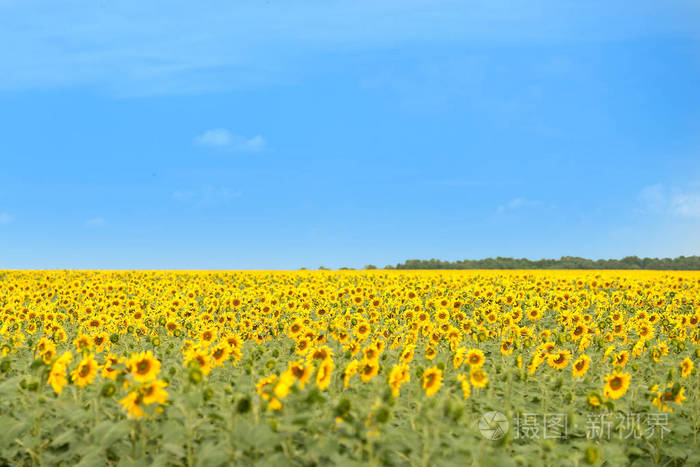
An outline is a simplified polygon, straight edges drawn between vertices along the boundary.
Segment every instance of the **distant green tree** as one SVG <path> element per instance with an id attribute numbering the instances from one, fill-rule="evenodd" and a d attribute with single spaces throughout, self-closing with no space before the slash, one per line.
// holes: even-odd
<path id="1" fill-rule="evenodd" d="M 368 270 L 376 270 L 377 268 L 377 266 L 370 264 L 367 265 L 363 267 L 365 268 L 363 269 Z"/>
<path id="2" fill-rule="evenodd" d="M 636 256 L 628 256 L 621 259 L 603 259 L 593 260 L 585 258 L 570 256 L 563 256 L 558 259 L 550 259 L 530 260 L 526 258 L 515 258 L 505 257 L 487 258 L 476 260 L 461 260 L 453 262 L 443 261 L 434 258 L 427 260 L 410 259 L 396 265 L 395 269 L 581 269 L 585 270 L 598 269 L 617 269 L 632 270 L 636 269 L 659 270 L 700 270 L 700 256 L 680 256 L 676 258 L 640 258 Z M 385 269 L 393 269 L 389 264 Z"/>

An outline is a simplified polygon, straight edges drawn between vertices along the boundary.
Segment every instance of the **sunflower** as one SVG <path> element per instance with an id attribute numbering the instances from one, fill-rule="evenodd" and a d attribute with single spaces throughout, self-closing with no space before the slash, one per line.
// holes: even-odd
<path id="1" fill-rule="evenodd" d="M 41 358 L 47 365 L 51 363 L 51 362 L 55 356 L 55 349 L 47 349 L 41 354 Z"/>
<path id="2" fill-rule="evenodd" d="M 590 393 L 587 398 L 587 402 L 591 407 L 596 408 L 600 407 L 602 403 L 601 399 L 599 395 L 595 393 Z"/>
<path id="3" fill-rule="evenodd" d="M 687 357 L 680 363 L 681 373 L 681 378 L 685 378 L 690 375 L 693 370 L 694 366 L 694 364 L 692 360 L 688 357 Z"/>
<path id="4" fill-rule="evenodd" d="M 292 339 L 296 339 L 297 336 L 303 331 L 304 327 L 303 323 L 301 319 L 297 319 L 292 322 L 292 323 L 288 328 L 287 333 Z"/>
<path id="5" fill-rule="evenodd" d="M 71 372 L 71 380 L 79 387 L 83 387 L 92 383 L 97 374 L 99 367 L 92 354 L 88 354 L 81 360 L 76 369 Z"/>
<path id="6" fill-rule="evenodd" d="M 299 383 L 300 388 L 303 389 L 306 383 L 309 381 L 314 370 L 314 365 L 306 363 L 305 364 L 303 360 L 299 360 L 294 362 L 289 365 L 289 369 Z"/>
<path id="7" fill-rule="evenodd" d="M 134 354 L 127 360 L 126 365 L 127 370 L 132 374 L 135 382 L 149 382 L 156 379 L 160 371 L 161 365 L 160 361 L 150 351 Z"/>
<path id="8" fill-rule="evenodd" d="M 360 367 L 360 362 L 356 360 L 351 360 L 353 361 L 349 362 L 345 369 L 343 377 L 344 383 L 344 387 L 347 388 L 349 384 L 350 378 L 356 374 Z"/>
<path id="9" fill-rule="evenodd" d="M 222 365 L 228 358 L 230 354 L 230 350 L 228 344 L 225 342 L 221 342 L 214 347 L 210 355 L 210 359 L 213 367 L 218 367 Z"/>
<path id="10" fill-rule="evenodd" d="M 488 377 L 486 373 L 480 368 L 472 368 L 470 372 L 470 381 L 472 386 L 483 388 L 487 385 L 488 381 Z"/>
<path id="11" fill-rule="evenodd" d="M 48 377 L 48 382 L 57 394 L 61 394 L 63 389 L 67 383 L 66 372 L 67 366 L 73 358 L 72 352 L 65 352 L 62 356 L 57 359 L 53 364 Z"/>
<path id="12" fill-rule="evenodd" d="M 178 324 L 173 320 L 168 320 L 166 323 L 166 328 L 168 332 L 172 334 L 172 333 L 178 329 Z"/>
<path id="13" fill-rule="evenodd" d="M 307 360 L 318 360 L 323 361 L 333 357 L 334 355 L 333 351 L 326 345 L 322 346 L 316 347 L 309 352 L 307 356 Z"/>
<path id="14" fill-rule="evenodd" d="M 534 355 L 532 360 L 528 367 L 528 374 L 534 374 L 538 367 L 546 360 L 546 356 L 547 354 L 541 351 L 537 351 Z"/>
<path id="15" fill-rule="evenodd" d="M 355 330 L 358 340 L 363 341 L 368 337 L 371 330 L 371 328 L 369 324 L 365 322 L 360 322 L 357 326 Z"/>
<path id="16" fill-rule="evenodd" d="M 627 363 L 629 360 L 629 352 L 625 350 L 620 352 L 615 356 L 613 360 L 613 364 L 616 366 L 624 367 Z"/>
<path id="17" fill-rule="evenodd" d="M 501 354 L 505 356 L 509 355 L 513 353 L 514 349 L 513 341 L 509 339 L 506 339 L 501 342 L 500 349 Z"/>
<path id="18" fill-rule="evenodd" d="M 187 350 L 185 355 L 184 364 L 189 367 L 193 367 L 201 371 L 203 374 L 208 375 L 211 371 L 212 366 L 211 365 L 210 357 L 208 353 L 202 349 L 194 347 Z"/>
<path id="19" fill-rule="evenodd" d="M 534 322 L 538 321 L 542 318 L 543 314 L 544 313 L 540 310 L 536 308 L 531 308 L 527 313 L 529 320 Z"/>
<path id="20" fill-rule="evenodd" d="M 149 405 L 155 403 L 165 404 L 168 394 L 164 389 L 169 385 L 164 381 L 160 380 L 156 380 L 147 384 L 141 388 L 142 400 L 144 404 Z"/>
<path id="21" fill-rule="evenodd" d="M 456 379 L 460 382 L 463 393 L 463 397 L 465 401 L 468 399 L 471 393 L 471 389 L 469 384 L 469 380 L 466 375 L 459 373 Z"/>
<path id="22" fill-rule="evenodd" d="M 36 350 L 42 355 L 46 352 L 50 350 L 54 350 L 55 352 L 55 344 L 50 340 L 45 337 L 42 337 L 39 341 L 36 346 Z"/>
<path id="23" fill-rule="evenodd" d="M 642 338 L 640 340 L 636 342 L 632 349 L 632 355 L 636 357 L 639 357 L 644 352 L 645 348 L 645 342 Z"/>
<path id="24" fill-rule="evenodd" d="M 585 335 L 587 334 L 588 330 L 587 326 L 583 323 L 578 323 L 572 330 L 570 335 L 573 340 L 577 340 L 581 338 Z"/>
<path id="25" fill-rule="evenodd" d="M 415 345 L 408 344 L 404 349 L 401 354 L 400 358 L 401 362 L 405 363 L 407 364 L 411 362 L 414 356 Z"/>
<path id="26" fill-rule="evenodd" d="M 93 340 L 91 336 L 81 334 L 75 339 L 74 344 L 78 352 L 88 351 L 93 345 Z"/>
<path id="27" fill-rule="evenodd" d="M 124 358 L 112 354 L 108 354 L 105 358 L 105 362 L 102 366 L 101 377 L 109 379 L 115 381 L 120 372 L 121 371 L 113 367 L 113 365 L 117 365 L 124 362 Z"/>
<path id="28" fill-rule="evenodd" d="M 388 380 L 392 393 L 394 397 L 398 397 L 400 394 L 400 387 L 403 383 L 410 382 L 410 374 L 408 370 L 408 366 L 403 363 L 397 363 L 392 369 L 389 374 Z"/>
<path id="29" fill-rule="evenodd" d="M 256 385 L 256 390 L 257 394 L 261 395 L 261 398 L 266 401 L 270 399 L 269 389 L 270 389 L 277 379 L 277 375 L 273 374 L 263 378 L 258 381 Z"/>
<path id="30" fill-rule="evenodd" d="M 290 368 L 280 375 L 279 379 L 273 390 L 274 393 L 277 398 L 282 399 L 286 398 L 289 393 L 290 389 L 294 383 L 296 379 Z"/>
<path id="31" fill-rule="evenodd" d="M 654 331 L 652 327 L 645 323 L 643 323 L 637 326 L 637 333 L 641 339 L 645 340 L 649 340 L 653 338 L 654 336 Z"/>
<path id="32" fill-rule="evenodd" d="M 330 384 L 331 378 L 334 367 L 333 359 L 328 359 L 323 361 L 320 365 L 316 375 L 316 383 L 320 390 L 325 390 Z"/>
<path id="33" fill-rule="evenodd" d="M 374 360 L 378 358 L 379 356 L 379 352 L 375 346 L 371 345 L 363 349 L 363 359 L 366 360 Z"/>
<path id="34" fill-rule="evenodd" d="M 365 383 L 369 381 L 377 375 L 379 370 L 379 365 L 378 361 L 374 359 L 370 360 L 366 359 L 363 359 L 360 366 L 360 375 L 363 382 Z"/>
<path id="35" fill-rule="evenodd" d="M 131 392 L 125 397 L 119 401 L 125 411 L 127 411 L 129 418 L 137 419 L 143 417 L 145 413 L 142 407 L 143 403 L 143 398 L 139 391 L 136 390 Z"/>
<path id="36" fill-rule="evenodd" d="M 310 348 L 310 342 L 307 338 L 303 338 L 296 342 L 295 352 L 300 355 L 305 355 L 309 352 Z"/>
<path id="37" fill-rule="evenodd" d="M 607 347 L 602 358 L 602 360 L 603 362 L 607 360 L 608 356 L 610 356 L 615 349 L 615 346 L 613 345 Z"/>
<path id="38" fill-rule="evenodd" d="M 572 365 L 572 377 L 580 377 L 584 376 L 587 372 L 590 366 L 591 359 L 587 354 L 582 354 L 576 359 Z"/>
<path id="39" fill-rule="evenodd" d="M 568 364 L 571 358 L 571 352 L 568 350 L 562 350 L 555 353 L 548 354 L 547 359 L 547 363 L 553 368 L 559 370 L 563 370 Z"/>
<path id="40" fill-rule="evenodd" d="M 464 361 L 466 354 L 466 349 L 462 348 L 458 348 L 455 352 L 453 358 L 453 365 L 455 369 L 457 369 L 461 366 Z"/>
<path id="41" fill-rule="evenodd" d="M 485 357 L 483 352 L 479 349 L 469 349 L 466 354 L 466 360 L 472 368 L 480 368 L 485 362 Z"/>
<path id="42" fill-rule="evenodd" d="M 425 358 L 429 360 L 433 360 L 437 355 L 437 352 L 435 348 L 431 346 L 430 346 L 426 348 L 425 353 Z"/>
<path id="43" fill-rule="evenodd" d="M 433 367 L 426 370 L 423 375 L 423 388 L 426 392 L 426 396 L 430 397 L 439 391 L 442 383 L 442 371 L 436 367 Z"/>
<path id="44" fill-rule="evenodd" d="M 651 392 L 656 394 L 652 401 L 653 405 L 664 411 L 672 412 L 674 408 L 667 403 L 673 403 L 681 405 L 686 398 L 684 394 L 684 388 L 678 384 L 668 383 L 666 389 L 660 392 L 658 384 L 651 387 Z"/>
<path id="45" fill-rule="evenodd" d="M 93 340 L 94 344 L 96 348 L 96 353 L 100 353 L 107 348 L 110 344 L 109 337 L 107 333 L 103 331 L 98 333 L 94 335 Z"/>
<path id="46" fill-rule="evenodd" d="M 608 374 L 605 378 L 606 382 L 603 389 L 603 394 L 608 398 L 613 399 L 617 399 L 623 396 L 627 391 L 630 385 L 631 375 L 628 373 L 622 373 L 615 370 L 612 374 Z"/>

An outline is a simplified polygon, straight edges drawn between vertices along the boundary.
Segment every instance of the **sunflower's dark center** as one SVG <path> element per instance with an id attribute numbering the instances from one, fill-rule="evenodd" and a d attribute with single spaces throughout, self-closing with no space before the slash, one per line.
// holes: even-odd
<path id="1" fill-rule="evenodd" d="M 140 374 L 147 374 L 150 369 L 151 365 L 149 361 L 147 360 L 142 360 L 137 363 L 136 369 L 137 367 L 137 373 Z"/>
<path id="2" fill-rule="evenodd" d="M 622 382 L 621 378 L 617 377 L 615 377 L 610 381 L 610 385 L 611 389 L 616 390 L 622 387 Z"/>

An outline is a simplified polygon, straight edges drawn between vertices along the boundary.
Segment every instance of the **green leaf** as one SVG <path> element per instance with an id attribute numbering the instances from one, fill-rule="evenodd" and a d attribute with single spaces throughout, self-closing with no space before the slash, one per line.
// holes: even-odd
<path id="1" fill-rule="evenodd" d="M 75 430 L 69 429 L 53 439 L 50 446 L 55 447 L 59 447 L 65 444 L 69 444 L 76 440 L 77 438 Z"/>
<path id="2" fill-rule="evenodd" d="M 227 455 L 226 449 L 222 446 L 217 445 L 213 443 L 206 443 L 200 447 L 196 465 L 205 467 L 223 466 L 231 462 L 228 453 Z"/>
<path id="3" fill-rule="evenodd" d="M 75 467 L 97 467 L 103 465 L 105 465 L 105 461 L 101 455 L 102 449 L 100 446 L 86 446 L 78 450 L 82 452 L 82 458 L 80 462 Z"/>
<path id="4" fill-rule="evenodd" d="M 183 459 L 186 455 L 185 449 L 181 445 L 172 443 L 168 443 L 166 442 L 163 446 L 163 450 L 170 454 L 178 459 Z"/>
<path id="5" fill-rule="evenodd" d="M 122 420 L 120 421 L 104 421 L 95 426 L 92 432 L 94 442 L 106 449 L 120 439 L 126 439 L 130 432 L 130 427 L 127 420 Z"/>

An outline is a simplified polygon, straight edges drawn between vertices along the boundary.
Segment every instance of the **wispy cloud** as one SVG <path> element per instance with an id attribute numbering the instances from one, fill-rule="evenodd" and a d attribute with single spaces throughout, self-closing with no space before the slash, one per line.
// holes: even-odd
<path id="1" fill-rule="evenodd" d="M 14 216 L 7 212 L 0 212 L 0 224 L 9 224 L 13 222 L 14 220 Z"/>
<path id="2" fill-rule="evenodd" d="M 513 199 L 506 204 L 498 206 L 497 211 L 499 214 L 524 208 L 540 206 L 542 204 L 538 201 L 534 201 L 523 198 L 518 197 Z"/>
<path id="3" fill-rule="evenodd" d="M 89 219 L 85 221 L 85 226 L 90 227 L 97 228 L 105 226 L 107 222 L 106 221 L 103 217 L 95 217 Z"/>
<path id="4" fill-rule="evenodd" d="M 165 10 L 157 3 L 129 0 L 117 2 L 90 2 L 66 0 L 52 7 L 41 1 L 0 2 L 0 43 L 13 44 L 0 50 L 0 89 L 89 84 L 104 87 L 118 94 L 132 95 L 203 92 L 254 86 L 281 79 L 290 73 L 305 73 L 316 69 L 303 66 L 304 61 L 316 54 L 340 49 L 349 51 L 416 43 L 422 41 L 456 43 L 493 41 L 498 43 L 607 41 L 667 33 L 697 35 L 698 7 L 692 2 L 663 2 L 641 0 L 636 8 L 629 8 L 626 2 L 579 2 L 559 0 L 542 0 L 533 8 L 531 2 L 515 2 L 503 0 L 476 0 L 465 2 L 450 0 L 406 0 L 321 2 L 294 0 L 270 4 L 266 2 L 197 2 L 173 0 Z"/>
<path id="5" fill-rule="evenodd" d="M 663 184 L 655 184 L 644 187 L 639 193 L 638 198 L 642 206 L 641 212 L 651 214 L 669 215 L 682 218 L 691 219 L 700 219 L 700 190 L 694 190 L 690 188 L 668 187 Z"/>
<path id="6" fill-rule="evenodd" d="M 226 129 L 220 128 L 208 130 L 195 138 L 196 143 L 200 145 L 205 146 L 233 151 L 244 152 L 258 152 L 263 151 L 266 147 L 266 141 L 262 136 L 258 135 L 249 138 L 235 134 Z"/>

